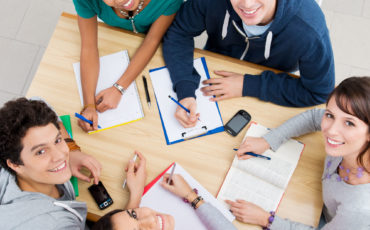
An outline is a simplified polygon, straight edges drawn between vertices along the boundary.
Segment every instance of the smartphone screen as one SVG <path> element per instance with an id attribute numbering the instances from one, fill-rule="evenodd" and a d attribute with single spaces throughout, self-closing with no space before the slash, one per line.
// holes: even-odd
<path id="1" fill-rule="evenodd" d="M 107 191 L 101 181 L 100 181 L 98 185 L 93 185 L 88 188 L 90 192 L 100 209 L 103 209 L 107 207 L 113 203 L 113 201 L 109 195 Z"/>
<path id="2" fill-rule="evenodd" d="M 248 124 L 251 119 L 251 117 L 249 113 L 244 110 L 239 110 L 227 123 L 224 127 L 226 132 L 233 136 L 237 136 L 238 133 Z"/>
<path id="3" fill-rule="evenodd" d="M 249 122 L 249 120 L 241 115 L 242 114 L 237 114 L 228 124 L 228 125 L 235 133 L 239 133 L 244 126 Z"/>

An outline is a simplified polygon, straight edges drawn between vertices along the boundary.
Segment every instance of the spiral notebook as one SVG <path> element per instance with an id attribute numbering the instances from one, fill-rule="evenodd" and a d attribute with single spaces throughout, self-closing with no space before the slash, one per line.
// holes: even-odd
<path id="1" fill-rule="evenodd" d="M 198 121 L 196 126 L 192 128 L 183 128 L 174 116 L 176 109 L 178 105 L 169 98 L 169 95 L 177 100 L 176 93 L 173 91 L 173 87 L 169 72 L 166 67 L 160 67 L 162 68 L 153 69 L 149 71 L 157 103 L 163 129 L 167 144 L 169 145 L 180 142 L 185 140 L 212 134 L 224 131 L 223 123 L 217 102 L 213 102 L 209 100 L 210 96 L 204 96 L 200 90 L 202 82 L 196 91 L 197 113 L 200 113 L 200 121 Z M 200 76 L 200 82 L 201 82 L 210 78 L 206 62 L 204 57 L 194 60 L 194 67 Z"/>
<path id="2" fill-rule="evenodd" d="M 144 116 L 140 99 L 135 81 L 134 80 L 128 88 L 127 88 L 118 105 L 115 109 L 108 110 L 103 113 L 98 113 L 98 123 L 102 128 L 88 133 L 90 134 L 127 124 L 142 119 Z M 100 58 L 100 70 L 96 90 L 96 94 L 105 89 L 110 87 L 122 76 L 129 64 L 129 58 L 127 50 L 122 51 L 101 57 Z M 82 106 L 83 104 L 83 98 L 80 74 L 80 62 L 73 64 L 77 84 Z"/>

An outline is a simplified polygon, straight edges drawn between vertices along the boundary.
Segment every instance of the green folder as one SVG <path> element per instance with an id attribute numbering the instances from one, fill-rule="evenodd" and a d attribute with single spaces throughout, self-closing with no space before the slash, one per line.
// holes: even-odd
<path id="1" fill-rule="evenodd" d="M 70 137 L 71 138 L 73 139 L 72 129 L 71 125 L 70 116 L 68 115 L 62 115 L 64 116 L 60 116 L 60 118 L 62 121 L 62 122 Z M 79 196 L 78 183 L 78 179 L 76 177 L 72 176 L 70 180 L 73 186 L 75 192 L 75 196 L 77 197 Z"/>

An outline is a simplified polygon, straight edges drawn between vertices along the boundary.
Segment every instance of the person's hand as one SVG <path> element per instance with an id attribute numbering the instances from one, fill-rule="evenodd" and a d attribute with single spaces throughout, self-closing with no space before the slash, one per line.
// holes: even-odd
<path id="1" fill-rule="evenodd" d="M 224 78 L 213 78 L 206 80 L 201 83 L 206 84 L 211 84 L 208 86 L 202 87 L 201 90 L 205 96 L 217 96 L 209 98 L 212 101 L 218 101 L 230 98 L 241 97 L 243 88 L 244 76 L 241 74 L 225 71 L 214 71 L 214 73 L 223 77 Z"/>
<path id="2" fill-rule="evenodd" d="M 263 227 L 266 227 L 268 223 L 268 219 L 271 215 L 260 207 L 252 203 L 242 200 L 236 200 L 236 202 L 235 202 L 228 200 L 224 201 L 231 206 L 230 210 L 236 218 L 238 220 L 245 223 L 259 225 Z"/>
<path id="3" fill-rule="evenodd" d="M 264 138 L 260 137 L 247 137 L 243 143 L 240 146 L 237 152 L 237 156 L 239 160 L 245 160 L 253 157 L 254 156 L 247 155 L 243 155 L 243 153 L 248 152 L 252 152 L 257 154 L 261 154 L 263 153 L 270 148 L 270 146 L 266 140 Z"/>
<path id="4" fill-rule="evenodd" d="M 93 126 L 88 123 L 80 119 L 78 119 L 78 124 L 85 132 L 97 130 L 98 128 L 98 115 L 95 108 L 91 107 L 87 107 L 82 111 L 81 115 L 90 120 L 93 122 Z"/>
<path id="5" fill-rule="evenodd" d="M 101 164 L 93 157 L 78 150 L 75 150 L 70 152 L 69 161 L 70 168 L 73 176 L 74 176 L 78 178 L 87 182 L 90 182 L 93 177 L 94 184 L 98 184 L 101 170 L 102 168 Z M 90 172 L 90 176 L 87 176 L 81 173 L 80 171 L 83 167 L 87 168 Z"/>
<path id="6" fill-rule="evenodd" d="M 195 126 L 200 115 L 199 113 L 196 113 L 197 108 L 197 104 L 195 98 L 191 97 L 187 97 L 179 101 L 185 108 L 189 109 L 190 113 L 188 114 L 184 109 L 179 106 L 177 108 L 175 113 L 175 117 L 184 128 L 194 127 Z"/>
<path id="7" fill-rule="evenodd" d="M 127 176 L 126 181 L 127 179 L 127 187 L 129 188 L 131 197 L 132 196 L 138 196 L 141 198 L 144 188 L 147 175 L 146 170 L 146 160 L 144 156 L 139 152 L 135 150 L 135 154 L 137 154 L 139 159 L 139 163 L 136 163 L 131 159 L 128 164 L 127 169 L 126 167 Z"/>
<path id="8" fill-rule="evenodd" d="M 170 174 L 165 174 L 163 177 L 163 179 L 160 184 L 163 187 L 167 190 L 180 197 L 183 198 L 189 195 L 192 191 L 192 189 L 182 176 L 178 174 L 174 174 L 173 176 L 170 184 L 168 184 L 168 179 L 169 181 Z"/>
<path id="9" fill-rule="evenodd" d="M 117 108 L 118 105 L 121 99 L 122 95 L 117 89 L 112 86 L 106 89 L 101 91 L 97 94 L 95 98 L 96 104 L 97 105 L 96 107 L 97 111 L 101 112 L 101 113 L 106 111 L 107 110 Z"/>

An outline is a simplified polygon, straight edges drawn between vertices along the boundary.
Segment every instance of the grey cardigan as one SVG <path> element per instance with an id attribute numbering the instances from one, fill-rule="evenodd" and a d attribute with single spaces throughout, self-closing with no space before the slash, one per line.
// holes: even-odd
<path id="1" fill-rule="evenodd" d="M 337 181 L 337 168 L 343 157 L 338 157 L 326 156 L 324 171 L 322 177 L 322 188 L 324 205 L 323 212 L 326 223 L 321 229 L 329 230 L 346 230 L 351 229 L 362 230 L 370 230 L 370 184 L 352 185 L 346 183 L 342 181 Z M 290 138 L 299 136 L 303 134 L 321 130 L 321 121 L 325 111 L 324 109 L 312 109 L 293 117 L 277 128 L 271 131 L 263 137 L 269 143 L 272 150 L 276 150 L 280 145 Z M 319 229 L 314 227 L 291 221 L 287 219 L 283 219 L 276 216 L 270 230 L 278 229 L 281 230 L 296 229 L 300 230 L 313 229 Z"/>

